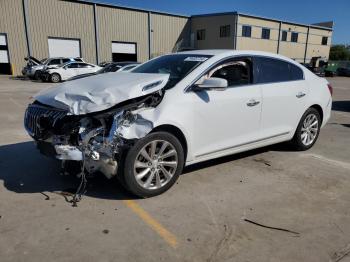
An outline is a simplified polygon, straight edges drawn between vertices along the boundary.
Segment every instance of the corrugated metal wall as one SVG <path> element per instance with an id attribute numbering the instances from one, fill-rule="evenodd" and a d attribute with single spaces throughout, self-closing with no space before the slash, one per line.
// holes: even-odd
<path id="1" fill-rule="evenodd" d="M 107 7 L 101 6 L 97 6 L 97 17 L 98 21 L 99 43 L 100 47 L 99 49 L 100 61 L 112 61 L 112 41 L 129 42 L 133 42 L 137 43 L 137 53 L 138 61 L 141 62 L 148 60 L 148 13 Z"/>
<path id="2" fill-rule="evenodd" d="M 151 13 L 152 44 L 151 57 L 155 57 L 163 54 L 170 53 L 174 50 L 176 51 L 180 47 L 189 46 L 190 28 L 189 19 L 184 17 L 178 17 Z"/>
<path id="3" fill-rule="evenodd" d="M 29 27 L 32 43 L 32 55 L 40 59 L 48 57 L 48 37 L 71 38 L 80 39 L 82 56 L 87 62 L 96 63 L 95 48 L 94 19 L 92 5 L 53 0 L 28 0 Z"/>
<path id="4" fill-rule="evenodd" d="M 25 64 L 24 57 L 27 56 L 27 51 L 25 30 L 23 14 L 22 1 L 20 0 L 10 0 L 12 1 L 4 0 L 0 0 L 0 33 L 6 33 L 7 35 L 8 46 L 9 50 L 10 62 L 13 66 L 14 74 L 20 74 L 22 68 Z"/>

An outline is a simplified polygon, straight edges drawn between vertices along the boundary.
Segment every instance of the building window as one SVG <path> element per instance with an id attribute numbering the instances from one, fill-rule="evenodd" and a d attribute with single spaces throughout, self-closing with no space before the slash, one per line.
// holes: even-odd
<path id="1" fill-rule="evenodd" d="M 327 45 L 328 41 L 328 37 L 323 36 L 322 39 L 322 45 Z"/>
<path id="2" fill-rule="evenodd" d="M 220 26 L 220 37 L 229 37 L 230 35 L 230 25 L 223 25 L 225 26 Z"/>
<path id="3" fill-rule="evenodd" d="M 287 36 L 288 32 L 286 31 L 282 31 L 282 39 L 280 40 L 285 41 L 287 41 Z"/>
<path id="4" fill-rule="evenodd" d="M 261 38 L 264 39 L 270 39 L 270 29 L 266 28 L 262 28 L 262 34 Z"/>
<path id="5" fill-rule="evenodd" d="M 298 42 L 298 33 L 294 32 L 292 32 L 291 37 L 291 42 Z"/>
<path id="6" fill-rule="evenodd" d="M 201 30 L 197 30 L 197 40 L 205 40 L 205 29 L 199 29 Z"/>
<path id="7" fill-rule="evenodd" d="M 249 26 L 243 25 L 242 28 L 242 36 L 245 37 L 251 37 L 251 26 Z"/>

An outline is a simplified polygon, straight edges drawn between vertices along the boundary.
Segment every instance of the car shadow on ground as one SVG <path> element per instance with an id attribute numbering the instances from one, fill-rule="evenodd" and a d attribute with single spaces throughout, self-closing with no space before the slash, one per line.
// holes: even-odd
<path id="1" fill-rule="evenodd" d="M 336 111 L 349 112 L 350 112 L 350 101 L 346 100 L 344 101 L 333 101 L 332 106 L 332 110 Z"/>
<path id="2" fill-rule="evenodd" d="M 19 76 L 10 76 L 9 79 L 12 80 L 27 81 L 35 83 L 45 83 L 44 81 L 40 80 L 30 79 L 29 77 L 23 76 L 17 75 Z"/>
<path id="3" fill-rule="evenodd" d="M 77 188 L 81 180 L 73 175 L 60 175 L 60 162 L 54 159 L 41 155 L 36 148 L 34 142 L 24 142 L 20 143 L 0 146 L 0 180 L 3 180 L 4 187 L 8 190 L 18 193 L 41 193 L 46 198 L 48 197 L 47 192 L 60 195 L 66 200 L 71 199 Z M 86 195 L 90 197 L 103 199 L 118 200 L 135 199 L 137 198 L 125 190 L 116 179 L 109 180 L 102 175 L 92 178 L 88 178 Z M 277 151 L 289 151 L 288 147 L 283 144 L 257 149 L 242 153 L 211 160 L 185 167 L 183 174 L 185 175 L 198 170 L 248 157 L 266 152 L 270 150 Z"/>
<path id="4" fill-rule="evenodd" d="M 44 198 L 47 192 L 60 195 L 66 200 L 71 199 L 77 188 L 81 180 L 73 175 L 60 175 L 60 162 L 54 159 L 41 155 L 36 148 L 34 142 L 25 142 L 21 143 L 0 146 L 0 180 L 3 180 L 4 187 L 9 190 L 18 193 L 42 193 Z M 108 180 L 103 175 L 88 179 L 86 195 L 95 198 L 119 200 L 133 199 L 135 198 L 120 186 L 116 179 Z"/>

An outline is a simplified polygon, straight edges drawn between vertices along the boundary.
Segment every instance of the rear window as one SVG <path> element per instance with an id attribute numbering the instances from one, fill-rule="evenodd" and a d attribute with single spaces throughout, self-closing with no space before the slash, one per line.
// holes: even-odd
<path id="1" fill-rule="evenodd" d="M 290 73 L 292 82 L 294 80 L 300 80 L 304 79 L 303 73 L 302 69 L 295 65 L 291 64 L 290 65 Z"/>
<path id="2" fill-rule="evenodd" d="M 288 62 L 276 59 L 270 58 L 259 57 L 258 60 L 259 61 L 258 66 L 258 76 L 257 83 L 264 83 L 283 82 L 288 81 L 303 80 L 303 71 L 298 67 Z"/>

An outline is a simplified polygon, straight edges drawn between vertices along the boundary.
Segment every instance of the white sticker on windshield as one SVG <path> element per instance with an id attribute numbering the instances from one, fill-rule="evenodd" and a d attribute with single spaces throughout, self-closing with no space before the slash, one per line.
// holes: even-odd
<path id="1" fill-rule="evenodd" d="M 188 57 L 183 60 L 185 61 L 189 61 L 202 62 L 206 61 L 208 58 L 206 57 Z"/>

